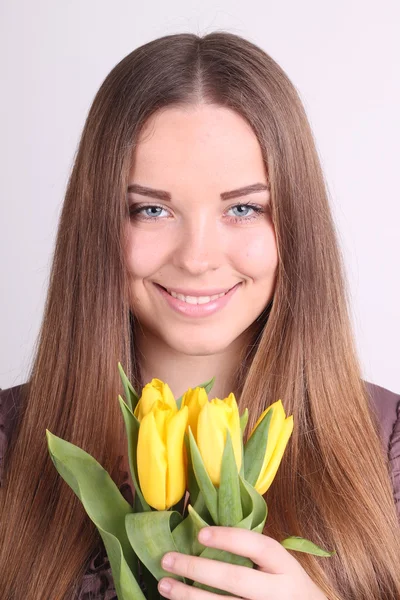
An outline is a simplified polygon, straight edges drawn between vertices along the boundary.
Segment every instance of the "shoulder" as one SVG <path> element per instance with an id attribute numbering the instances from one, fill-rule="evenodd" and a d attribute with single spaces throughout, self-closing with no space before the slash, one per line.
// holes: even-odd
<path id="1" fill-rule="evenodd" d="M 13 432 L 18 419 L 24 394 L 27 388 L 27 384 L 23 383 L 6 389 L 0 389 L 0 486 L 3 478 L 4 459 L 7 448 L 12 437 Z"/>
<path id="2" fill-rule="evenodd" d="M 365 384 L 371 400 L 371 408 L 377 419 L 381 431 L 382 441 L 385 447 L 388 448 L 399 420 L 400 400 L 400 394 L 395 393 L 381 386 L 365 381 Z"/>
<path id="3" fill-rule="evenodd" d="M 9 431 L 17 418 L 19 411 L 23 395 L 26 390 L 27 384 L 24 383 L 5 389 L 0 388 L 0 424 Z"/>
<path id="4" fill-rule="evenodd" d="M 400 510 L 400 394 L 395 393 L 385 388 L 369 382 L 365 382 L 371 401 L 371 407 L 376 417 L 381 434 L 382 443 L 388 457 L 390 472 L 394 489 L 394 495 L 396 503 Z"/>
<path id="5" fill-rule="evenodd" d="M 90 559 L 79 589 L 78 600 L 83 600 L 88 597 L 93 598 L 105 598 L 105 594 L 112 600 L 116 600 L 115 589 L 110 564 L 105 551 L 104 545 L 100 540 L 99 544 Z M 5 389 L 0 389 L 0 488 L 3 479 L 4 471 L 4 461 L 7 449 L 9 445 L 22 410 L 25 396 L 27 392 L 28 384 L 25 383 Z"/>

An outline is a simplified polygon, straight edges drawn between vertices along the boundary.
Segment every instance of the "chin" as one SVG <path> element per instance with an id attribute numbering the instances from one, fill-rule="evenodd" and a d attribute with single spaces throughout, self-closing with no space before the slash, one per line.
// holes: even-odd
<path id="1" fill-rule="evenodd" d="M 164 337 L 165 343 L 179 353 L 192 356 L 206 356 L 220 353 L 226 350 L 233 340 L 231 338 L 220 336 L 216 339 L 217 335 L 213 338 L 203 339 L 196 338 L 195 332 L 193 335 L 187 338 L 187 340 L 183 340 L 182 337 L 177 339 L 173 336 L 168 337 Z"/>

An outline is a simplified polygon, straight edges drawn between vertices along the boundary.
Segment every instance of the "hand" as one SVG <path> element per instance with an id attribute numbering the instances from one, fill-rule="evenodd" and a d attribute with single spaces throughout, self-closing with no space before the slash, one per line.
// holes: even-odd
<path id="1" fill-rule="evenodd" d="M 162 561 L 163 569 L 190 579 L 227 592 L 232 596 L 224 596 L 228 600 L 243 598 L 250 600 L 327 600 L 323 593 L 311 579 L 299 563 L 279 542 L 265 535 L 240 528 L 214 526 L 201 529 L 198 538 L 203 545 L 224 550 L 250 559 L 258 567 L 254 568 L 234 565 L 215 560 L 173 552 L 165 554 Z M 170 578 L 162 578 L 158 585 L 159 592 L 166 598 L 174 600 L 217 600 L 222 596 L 196 588 Z"/>

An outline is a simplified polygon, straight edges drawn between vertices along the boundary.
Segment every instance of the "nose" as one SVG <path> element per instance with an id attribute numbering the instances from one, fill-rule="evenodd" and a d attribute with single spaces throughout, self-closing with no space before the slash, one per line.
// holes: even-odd
<path id="1" fill-rule="evenodd" d="M 217 224 L 214 219 L 192 215 L 191 219 L 183 225 L 177 240 L 174 255 L 174 263 L 176 267 L 193 275 L 199 275 L 209 270 L 214 270 L 220 267 L 223 254 L 221 232 L 218 231 Z"/>

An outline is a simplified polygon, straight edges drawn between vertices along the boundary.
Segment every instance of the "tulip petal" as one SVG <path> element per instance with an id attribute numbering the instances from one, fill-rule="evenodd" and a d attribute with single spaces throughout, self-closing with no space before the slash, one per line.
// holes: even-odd
<path id="1" fill-rule="evenodd" d="M 138 435 L 140 424 L 120 395 L 118 397 L 125 424 L 128 443 L 128 454 L 130 470 L 132 479 L 135 489 L 135 497 L 136 503 L 139 502 L 138 510 L 147 511 L 151 510 L 143 495 L 139 484 L 137 464 L 137 451 Z"/>
<path id="2" fill-rule="evenodd" d="M 140 422 L 144 416 L 148 414 L 157 400 L 159 400 L 166 404 L 175 412 L 177 411 L 177 406 L 171 390 L 168 384 L 157 378 L 154 378 L 143 387 L 141 396 L 135 410 L 134 414 Z"/>
<path id="3" fill-rule="evenodd" d="M 269 488 L 275 476 L 278 469 L 287 444 L 293 429 L 293 414 L 285 419 L 280 436 L 270 460 L 267 469 L 261 475 L 255 486 L 256 490 L 263 495 Z"/>
<path id="4" fill-rule="evenodd" d="M 169 405 L 160 400 L 158 400 L 153 406 L 152 411 L 154 415 L 157 427 L 158 432 L 165 446 L 166 444 L 166 432 L 167 422 L 171 417 L 173 413 Z"/>
<path id="5" fill-rule="evenodd" d="M 168 384 L 159 379 L 155 378 L 152 381 L 152 385 L 157 389 L 158 389 L 162 398 L 163 402 L 169 405 L 171 409 L 175 412 L 177 411 L 177 407 L 175 399 L 173 394 Z"/>
<path id="6" fill-rule="evenodd" d="M 140 421 L 150 412 L 153 406 L 156 401 L 162 399 L 161 394 L 158 389 L 154 387 L 150 382 L 143 387 L 141 396 L 137 405 L 134 412 L 134 416 Z"/>
<path id="7" fill-rule="evenodd" d="M 150 506 L 159 510 L 165 510 L 166 506 L 166 488 L 167 462 L 166 449 L 158 431 L 154 414 L 151 410 L 142 420 L 139 428 L 137 452 L 138 470 L 139 482 L 143 495 Z"/>
<path id="8" fill-rule="evenodd" d="M 188 419 L 188 408 L 185 406 L 169 419 L 166 426 L 167 473 L 166 498 L 166 507 L 168 508 L 180 501 L 186 490 L 186 473 L 184 461 L 184 436 Z"/>
<path id="9" fill-rule="evenodd" d="M 198 385 L 194 387 L 203 388 L 204 388 L 207 394 L 210 392 L 215 382 L 215 375 L 213 378 L 208 381 Z M 184 394 L 176 400 L 176 402 L 178 409 L 181 408 L 181 404 L 183 399 Z"/>
<path id="10" fill-rule="evenodd" d="M 259 424 L 264 417 L 265 414 L 271 410 L 275 410 L 275 407 L 279 406 L 283 409 L 283 405 L 281 399 L 279 399 L 279 400 L 273 403 L 266 408 L 259 417 L 249 437 L 252 435 Z"/>
<path id="11" fill-rule="evenodd" d="M 198 387 L 194 389 L 189 388 L 185 393 L 182 398 L 181 407 L 188 406 L 188 426 L 190 426 L 194 436 L 197 440 L 197 425 L 199 414 L 202 408 L 208 401 L 208 397 L 205 389 L 201 387 Z"/>
<path id="12" fill-rule="evenodd" d="M 207 471 L 214 485 L 218 485 L 220 480 L 220 474 L 222 458 L 226 437 L 226 431 L 228 427 L 227 411 L 225 405 L 221 400 L 216 398 L 204 405 L 199 415 L 197 427 L 197 444 Z"/>

